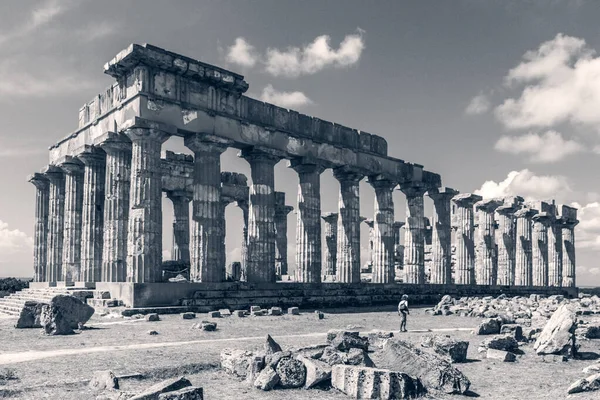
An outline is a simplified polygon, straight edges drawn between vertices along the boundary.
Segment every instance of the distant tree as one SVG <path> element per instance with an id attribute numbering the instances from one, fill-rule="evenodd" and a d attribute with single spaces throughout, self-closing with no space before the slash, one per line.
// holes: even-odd
<path id="1" fill-rule="evenodd" d="M 29 281 L 26 281 L 14 278 L 0 278 L 0 291 L 12 293 L 23 289 L 29 287 Z"/>

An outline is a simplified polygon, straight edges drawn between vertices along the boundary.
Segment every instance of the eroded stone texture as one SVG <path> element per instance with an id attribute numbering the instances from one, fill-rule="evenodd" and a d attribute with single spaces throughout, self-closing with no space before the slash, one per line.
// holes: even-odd
<path id="1" fill-rule="evenodd" d="M 558 216 L 557 208 L 555 204 L 552 204 L 550 215 L 551 215 L 549 225 L 547 229 L 548 245 L 548 286 L 558 287 L 562 286 L 562 228 L 560 220 Z"/>
<path id="2" fill-rule="evenodd" d="M 476 282 L 479 285 L 493 285 L 496 283 L 497 271 L 497 262 L 495 236 L 495 219 L 494 212 L 502 203 L 501 201 L 494 199 L 478 201 L 474 206 L 477 213 L 478 227 L 476 237 L 476 270 L 475 268 Z"/>
<path id="3" fill-rule="evenodd" d="M 474 216 L 473 205 L 477 202 L 482 200 L 481 196 L 469 193 L 453 196 L 452 200 L 455 204 L 453 220 L 453 226 L 456 230 L 455 238 L 456 252 L 456 267 L 455 284 L 465 284 L 470 285 L 475 284 L 475 257 L 474 234 Z"/>
<path id="4" fill-rule="evenodd" d="M 190 250 L 189 246 L 190 238 L 189 207 L 189 203 L 191 200 L 191 196 L 189 192 L 185 191 L 168 191 L 166 194 L 173 204 L 174 215 L 173 230 L 173 238 L 172 259 L 189 265 L 190 261 Z"/>
<path id="5" fill-rule="evenodd" d="M 36 202 L 34 232 L 34 253 L 33 257 L 34 275 L 34 282 L 43 282 L 48 281 L 47 274 L 48 237 L 48 224 L 49 202 L 49 180 L 43 174 L 35 173 L 28 178 L 28 181 L 36 186 Z"/>
<path id="6" fill-rule="evenodd" d="M 64 225 L 65 193 L 65 180 L 63 170 L 55 166 L 49 165 L 42 172 L 50 182 L 49 187 L 49 202 L 48 225 L 48 249 L 47 280 L 50 282 L 62 281 L 63 277 L 62 260 L 63 262 L 63 239 Z"/>
<path id="7" fill-rule="evenodd" d="M 405 283 L 412 283 L 421 284 L 425 283 L 425 224 L 423 195 L 427 191 L 426 187 L 417 185 L 413 182 L 406 184 L 400 184 L 400 190 L 406 195 L 406 221 L 405 234 L 404 257 L 404 267 Z"/>
<path id="8" fill-rule="evenodd" d="M 518 286 L 532 286 L 533 265 L 532 242 L 532 217 L 537 214 L 537 210 L 526 207 L 515 212 L 516 226 L 516 253 L 515 276 L 514 284 Z"/>
<path id="9" fill-rule="evenodd" d="M 533 262 L 532 277 L 532 286 L 547 286 L 548 282 L 548 228 L 552 223 L 553 217 L 547 212 L 540 212 L 532 217 L 532 258 Z"/>
<path id="10" fill-rule="evenodd" d="M 435 284 L 452 284 L 452 279 L 451 260 L 452 256 L 451 251 L 451 199 L 459 193 L 458 191 L 450 188 L 438 188 L 440 189 L 430 190 L 426 193 L 433 201 L 432 238 L 432 265 L 430 277 L 430 283 Z"/>
<path id="11" fill-rule="evenodd" d="M 359 173 L 349 169 L 339 168 L 334 170 L 334 177 L 340 182 L 339 205 L 339 218 L 337 226 L 337 262 L 336 266 L 337 282 L 353 283 L 360 282 L 360 214 L 359 183 L 363 176 Z"/>
<path id="12" fill-rule="evenodd" d="M 127 274 L 127 246 L 131 173 L 131 151 L 132 145 L 127 136 L 110 133 L 98 143 L 106 153 L 105 191 L 104 210 L 104 241 L 102 253 L 102 262 L 101 281 L 108 282 L 125 282 Z"/>
<path id="13" fill-rule="evenodd" d="M 336 276 L 337 247 L 337 233 L 338 213 L 327 213 L 321 217 L 325 222 L 325 240 L 326 244 L 325 249 L 325 263 L 324 274 L 330 276 Z"/>
<path id="14" fill-rule="evenodd" d="M 575 274 L 576 270 L 575 245 L 575 238 L 574 231 L 575 227 L 579 222 L 577 219 L 577 209 L 563 205 L 561 212 L 562 245 L 562 268 L 562 278 L 563 276 L 562 285 L 564 287 L 576 287 L 576 282 Z"/>
<path id="15" fill-rule="evenodd" d="M 293 209 L 293 207 L 285 205 L 285 192 L 275 192 L 275 241 L 275 265 L 276 275 L 280 277 L 288 274 L 288 257 L 287 252 L 288 248 L 287 227 L 287 216 Z"/>
<path id="16" fill-rule="evenodd" d="M 102 260 L 104 229 L 105 178 L 106 162 L 106 153 L 100 149 L 89 146 L 77 157 L 84 163 L 83 198 L 82 223 L 81 256 L 81 271 L 80 280 L 84 282 L 99 282 L 102 278 Z"/>
<path id="17" fill-rule="evenodd" d="M 249 282 L 276 282 L 275 259 L 275 209 L 274 166 L 280 160 L 281 156 L 267 149 L 253 147 L 244 149 L 240 155 L 250 163 L 252 184 L 249 193 L 249 210 L 247 252 L 246 270 L 242 274 L 242 278 Z"/>
<path id="18" fill-rule="evenodd" d="M 167 133 L 158 129 L 150 128 L 132 128 L 125 131 L 132 143 L 131 174 L 130 205 L 127 241 L 127 281 L 136 283 L 149 282 L 160 282 L 162 278 L 162 193 L 161 148 L 162 144 L 168 137 Z"/>
<path id="19" fill-rule="evenodd" d="M 498 285 L 514 285 L 515 279 L 516 251 L 516 220 L 514 215 L 518 208 L 522 198 L 505 199 L 504 204 L 497 208 L 496 212 L 498 216 L 498 227 L 496 231 L 496 242 L 498 250 L 497 257 L 497 267 L 498 265 L 497 282 Z"/>
<path id="20" fill-rule="evenodd" d="M 396 183 L 377 176 L 369 177 L 369 183 L 373 186 L 375 193 L 372 245 L 372 283 L 393 283 L 395 278 L 394 257 L 394 234 L 393 230 L 394 218 L 394 204 L 392 194 Z"/>

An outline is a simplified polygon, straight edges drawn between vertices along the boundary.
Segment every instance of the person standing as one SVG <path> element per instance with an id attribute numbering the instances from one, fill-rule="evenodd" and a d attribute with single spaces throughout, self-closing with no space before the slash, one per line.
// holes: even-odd
<path id="1" fill-rule="evenodd" d="M 402 295 L 401 301 L 399 302 L 398 307 L 398 314 L 400 315 L 401 319 L 400 328 L 400 332 L 407 332 L 406 328 L 407 316 L 409 314 L 410 314 L 408 306 L 408 296 L 405 294 L 406 295 Z"/>

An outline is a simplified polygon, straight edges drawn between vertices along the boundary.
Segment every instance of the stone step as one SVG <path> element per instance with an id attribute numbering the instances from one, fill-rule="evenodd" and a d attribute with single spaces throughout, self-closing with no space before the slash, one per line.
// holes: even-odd
<path id="1" fill-rule="evenodd" d="M 88 305 L 89 305 L 95 308 L 104 308 L 117 307 L 122 306 L 122 301 L 119 301 L 115 299 L 105 299 L 90 298 L 86 299 Z"/>

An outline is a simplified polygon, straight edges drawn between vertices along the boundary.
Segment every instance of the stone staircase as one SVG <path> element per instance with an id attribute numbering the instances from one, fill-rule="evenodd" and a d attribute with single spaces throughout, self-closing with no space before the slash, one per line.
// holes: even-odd
<path id="1" fill-rule="evenodd" d="M 90 289 L 74 287 L 50 287 L 46 288 L 41 288 L 37 289 L 27 288 L 0 299 L 0 316 L 8 316 L 17 318 L 19 316 L 23 306 L 26 301 L 50 302 L 53 297 L 59 294 L 66 294 L 75 295 L 83 299 L 91 295 Z"/>

